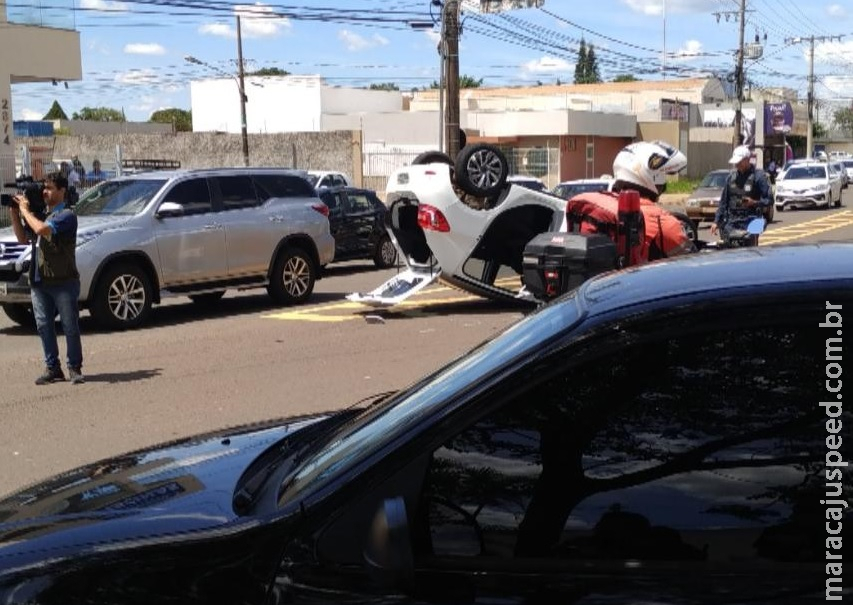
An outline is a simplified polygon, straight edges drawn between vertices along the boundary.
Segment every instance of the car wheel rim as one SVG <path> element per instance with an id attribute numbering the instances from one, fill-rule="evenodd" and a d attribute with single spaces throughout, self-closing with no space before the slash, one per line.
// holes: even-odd
<path id="1" fill-rule="evenodd" d="M 499 183 L 502 172 L 502 164 L 498 155 L 487 149 L 474 152 L 467 163 L 468 175 L 471 181 L 481 188 L 486 189 L 493 187 Z"/>
<path id="2" fill-rule="evenodd" d="M 122 321 L 132 321 L 139 317 L 145 306 L 147 298 L 143 282 L 135 275 L 120 275 L 112 283 L 109 288 L 107 304 L 112 315 Z"/>
<path id="3" fill-rule="evenodd" d="M 396 260 L 396 250 L 393 244 L 389 239 L 383 242 L 381 250 L 381 257 L 384 264 L 389 265 L 393 264 Z"/>
<path id="4" fill-rule="evenodd" d="M 294 256 L 288 260 L 284 268 L 283 275 L 283 281 L 284 287 L 288 294 L 293 297 L 297 297 L 301 296 L 308 290 L 310 277 L 310 268 L 304 258 Z"/>

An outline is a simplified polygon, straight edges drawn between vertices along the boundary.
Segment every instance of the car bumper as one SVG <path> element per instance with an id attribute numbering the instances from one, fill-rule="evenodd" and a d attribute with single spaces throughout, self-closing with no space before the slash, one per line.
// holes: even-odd
<path id="1" fill-rule="evenodd" d="M 697 207 L 689 207 L 689 206 L 684 209 L 686 214 L 689 219 L 699 221 L 713 221 L 715 217 L 717 209 L 717 206 Z"/>
<path id="2" fill-rule="evenodd" d="M 27 275 L 25 273 L 20 275 L 15 279 L 11 281 L 6 281 L 0 275 L 0 304 L 30 304 L 31 300 L 29 282 Z"/>
<path id="3" fill-rule="evenodd" d="M 829 205 L 829 200 L 826 194 L 809 195 L 787 194 L 777 194 L 774 203 L 777 208 L 790 209 L 809 208 L 820 207 Z"/>

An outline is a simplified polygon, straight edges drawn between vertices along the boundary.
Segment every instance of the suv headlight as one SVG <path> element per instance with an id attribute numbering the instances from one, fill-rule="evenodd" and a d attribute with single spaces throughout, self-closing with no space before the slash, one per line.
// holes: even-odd
<path id="1" fill-rule="evenodd" d="M 76 243 L 76 247 L 80 247 L 95 239 L 103 233 L 103 231 L 92 231 L 77 235 Z"/>

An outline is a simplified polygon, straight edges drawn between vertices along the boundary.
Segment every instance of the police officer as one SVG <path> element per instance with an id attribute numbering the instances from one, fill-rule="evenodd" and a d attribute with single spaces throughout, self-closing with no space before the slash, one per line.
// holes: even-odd
<path id="1" fill-rule="evenodd" d="M 755 218 L 765 216 L 765 211 L 772 202 L 770 186 L 765 172 L 755 167 L 752 162 L 752 153 L 748 146 L 743 145 L 735 148 L 729 162 L 734 168 L 728 177 L 722 193 L 711 229 L 711 234 L 721 233 L 724 241 L 728 242 L 734 232 L 746 230 L 749 221 Z M 758 245 L 758 236 L 750 236 L 745 245 L 750 246 Z"/>

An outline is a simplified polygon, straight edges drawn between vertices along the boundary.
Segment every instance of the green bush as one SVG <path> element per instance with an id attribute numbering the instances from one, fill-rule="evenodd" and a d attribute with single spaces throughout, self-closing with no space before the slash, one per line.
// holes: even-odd
<path id="1" fill-rule="evenodd" d="M 669 194 L 680 194 L 684 193 L 687 194 L 692 193 L 699 185 L 702 179 L 694 179 L 680 178 L 680 179 L 667 182 L 666 193 Z"/>

